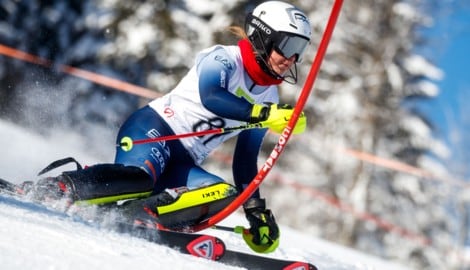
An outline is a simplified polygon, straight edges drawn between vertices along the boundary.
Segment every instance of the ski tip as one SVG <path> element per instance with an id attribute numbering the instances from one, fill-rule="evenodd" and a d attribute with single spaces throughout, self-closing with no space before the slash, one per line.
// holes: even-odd
<path id="1" fill-rule="evenodd" d="M 304 262 L 295 262 L 283 268 L 283 270 L 318 270 L 318 268 L 312 264 Z"/>
<path id="2" fill-rule="evenodd" d="M 223 241 L 216 237 L 208 235 L 202 235 L 192 241 L 186 246 L 187 250 L 191 255 L 215 261 L 217 261 L 221 259 L 225 252 L 225 245 Z"/>

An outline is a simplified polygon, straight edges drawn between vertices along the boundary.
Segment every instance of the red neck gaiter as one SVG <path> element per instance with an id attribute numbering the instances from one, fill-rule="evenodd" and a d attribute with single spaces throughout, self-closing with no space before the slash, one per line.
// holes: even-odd
<path id="1" fill-rule="evenodd" d="M 242 39 L 237 43 L 240 49 L 244 67 L 252 80 L 258 85 L 266 86 L 269 85 L 275 85 L 279 84 L 284 80 L 274 78 L 273 76 L 265 72 L 260 66 L 257 62 L 251 43 L 246 39 Z"/>

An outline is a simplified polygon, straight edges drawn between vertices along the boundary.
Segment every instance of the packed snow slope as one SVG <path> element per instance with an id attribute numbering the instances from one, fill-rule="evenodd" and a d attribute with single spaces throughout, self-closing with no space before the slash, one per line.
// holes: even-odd
<path id="1" fill-rule="evenodd" d="M 127 269 L 239 269 L 235 267 L 228 266 L 187 255 L 183 255 L 172 249 L 91 225 L 72 217 L 0 194 L 0 268 L 4 270 L 15 269 L 69 269 L 73 270 L 84 269 L 116 270 Z M 104 153 L 98 158 L 90 155 L 82 138 L 72 134 L 55 134 L 51 137 L 44 137 L 5 121 L 0 121 L 0 139 L 2 143 L 0 159 L 0 177 L 15 182 L 37 179 L 36 173 L 55 159 L 72 156 L 85 164 L 110 161 L 112 153 Z M 386 261 L 297 232 L 281 225 L 281 247 L 269 256 L 283 258 L 305 260 L 314 264 L 320 269 L 342 270 L 361 269 L 399 270 L 407 268 Z M 204 232 L 216 235 L 224 240 L 228 248 L 250 252 L 241 238 L 237 235 L 226 232 L 208 230 Z M 239 212 L 221 222 L 225 225 L 246 225 L 244 218 Z M 113 145 L 103 146 L 112 149 Z"/>

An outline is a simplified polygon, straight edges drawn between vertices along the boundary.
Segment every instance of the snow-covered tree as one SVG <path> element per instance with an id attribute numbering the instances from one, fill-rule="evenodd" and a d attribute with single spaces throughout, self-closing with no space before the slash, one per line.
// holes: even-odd
<path id="1" fill-rule="evenodd" d="M 109 62 L 99 62 L 98 52 L 113 39 L 107 30 L 107 20 L 111 14 L 105 10 L 97 9 L 94 1 L 13 1 L 5 0 L 0 2 L 0 43 L 55 63 L 52 67 L 34 64 L 0 56 L 0 80 L 2 87 L 0 98 L 1 116 L 48 134 L 57 126 L 74 130 L 83 134 L 91 134 L 92 127 L 97 127 L 110 142 L 114 140 L 114 134 L 124 115 L 128 115 L 138 103 L 136 98 L 67 74 L 62 72 L 59 65 L 68 65 L 120 79 L 133 83 L 140 83 L 139 76 L 131 77 L 132 72 L 139 73 L 133 65 L 120 69 Z"/>
<path id="2" fill-rule="evenodd" d="M 433 81 L 442 78 L 442 72 L 423 57 L 415 53 L 416 28 L 430 23 L 430 18 L 421 14 L 415 1 L 362 1 L 358 2 L 346 2 L 321 72 L 318 78 L 314 94 L 307 106 L 313 127 L 297 143 L 293 142 L 290 151 L 281 166 L 292 171 L 290 178 L 321 190 L 355 209 L 341 213 L 334 206 L 323 207 L 311 202 L 311 197 L 305 197 L 301 203 L 297 200 L 283 200 L 278 204 L 285 209 L 298 207 L 298 220 L 291 216 L 280 216 L 281 220 L 293 222 L 297 226 L 327 238 L 342 242 L 382 256 L 408 261 L 414 257 L 418 268 L 449 266 L 450 260 L 437 254 L 446 253 L 451 248 L 453 224 L 447 212 L 449 197 L 446 186 L 424 178 L 375 166 L 352 157 L 344 150 L 353 149 L 431 170 L 427 153 L 431 152 L 441 158 L 445 158 L 448 153 L 442 143 L 433 138 L 432 127 L 426 118 L 405 105 L 412 99 L 433 98 L 439 92 Z M 375 223 L 357 219 L 353 212 L 367 213 L 431 240 L 430 244 L 385 230 Z M 326 19 L 314 12 L 328 13 L 325 9 L 316 6 L 311 17 L 323 22 L 314 26 L 319 30 Z M 291 201 L 291 207 L 286 206 L 286 201 Z"/>

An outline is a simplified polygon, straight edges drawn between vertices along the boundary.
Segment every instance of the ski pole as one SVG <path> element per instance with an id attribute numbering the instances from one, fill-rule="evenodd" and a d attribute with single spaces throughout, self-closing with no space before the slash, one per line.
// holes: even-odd
<path id="1" fill-rule="evenodd" d="M 234 227 L 225 226 L 221 225 L 215 225 L 211 227 L 213 229 L 232 232 L 239 234 L 249 233 L 249 230 L 240 225 L 238 225 Z"/>
<path id="2" fill-rule="evenodd" d="M 120 142 L 117 146 L 121 147 L 125 151 L 130 151 L 133 147 L 133 145 L 140 144 L 150 143 L 162 141 L 174 140 L 178 139 L 198 136 L 202 136 L 216 134 L 221 134 L 241 130 L 257 128 L 263 128 L 263 125 L 260 123 L 252 123 L 254 124 L 249 124 L 233 127 L 222 128 L 212 129 L 201 131 L 182 134 L 171 135 L 153 138 L 134 140 L 127 136 L 123 137 Z"/>

